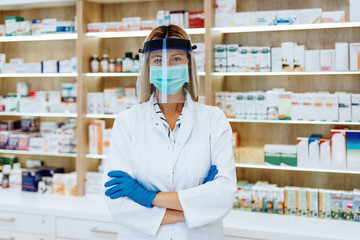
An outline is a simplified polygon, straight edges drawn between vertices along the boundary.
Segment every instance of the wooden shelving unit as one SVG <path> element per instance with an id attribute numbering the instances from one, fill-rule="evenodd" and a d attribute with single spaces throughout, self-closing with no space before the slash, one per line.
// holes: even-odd
<path id="1" fill-rule="evenodd" d="M 0 94 L 16 91 L 16 82 L 29 81 L 31 89 L 47 90 L 60 90 L 61 82 L 76 82 L 78 98 L 77 103 L 77 113 L 63 114 L 39 113 L 0 113 L 0 118 L 28 116 L 37 116 L 50 121 L 58 121 L 72 117 L 77 119 L 77 154 L 65 154 L 0 150 L 0 153 L 8 153 L 18 155 L 21 162 L 30 156 L 45 160 L 49 166 L 63 166 L 67 172 L 76 171 L 78 175 L 78 183 L 79 195 L 84 195 L 84 180 L 86 171 L 96 171 L 99 164 L 106 156 L 88 154 L 88 123 L 94 119 L 105 119 L 107 128 L 111 128 L 116 115 L 86 114 L 86 93 L 91 92 L 101 92 L 105 87 L 119 86 L 135 86 L 137 73 L 90 73 L 89 60 L 93 54 L 101 55 L 107 52 L 111 58 L 124 56 L 125 52 L 132 51 L 135 55 L 150 31 L 121 32 L 117 33 L 87 33 L 88 22 L 103 22 L 120 21 L 124 17 L 140 16 L 144 19 L 155 19 L 157 10 L 164 9 L 185 9 L 189 11 L 205 11 L 205 27 L 200 29 L 186 29 L 194 42 L 205 42 L 205 72 L 199 73 L 201 77 L 201 94 L 205 95 L 207 104 L 214 105 L 215 91 L 249 91 L 260 90 L 265 91 L 278 86 L 294 92 L 325 91 L 344 91 L 360 93 L 360 72 L 301 72 L 285 73 L 281 72 L 259 73 L 224 73 L 214 72 L 213 51 L 215 44 L 240 44 L 244 46 L 268 46 L 279 47 L 281 42 L 292 41 L 305 46 L 309 49 L 333 49 L 336 42 L 360 42 L 360 23 L 326 24 L 261 27 L 214 28 L 214 12 L 215 0 L 141 0 L 64 0 L 60 1 L 30 0 L 5 0 L 0 3 L 0 17 L 1 21 L 7 16 L 24 16 L 26 20 L 55 17 L 60 20 L 72 20 L 77 15 L 77 33 L 69 34 L 55 34 L 40 36 L 8 37 L 0 37 L 0 53 L 6 53 L 7 58 L 24 58 L 26 62 L 38 62 L 51 59 L 69 59 L 75 55 L 78 59 L 77 73 L 65 74 L 0 74 Z M 330 130 L 334 125 L 346 125 L 354 129 L 360 129 L 360 123 L 332 122 L 249 120 L 229 119 L 233 130 L 240 133 L 243 156 L 240 162 L 236 164 L 238 178 L 251 181 L 264 180 L 283 186 L 290 185 L 306 187 L 351 190 L 359 186 L 360 176 L 358 172 L 346 171 L 276 167 L 251 164 L 262 161 L 264 144 L 296 144 L 296 137 L 307 136 L 314 133 L 329 136 Z M 299 1 L 237 0 L 237 11 L 256 11 L 313 8 L 321 7 L 324 11 L 346 10 L 346 21 L 349 21 L 349 1 L 322 0 L 316 1 L 307 0 Z M 75 157 L 75 161 L 68 160 Z"/>

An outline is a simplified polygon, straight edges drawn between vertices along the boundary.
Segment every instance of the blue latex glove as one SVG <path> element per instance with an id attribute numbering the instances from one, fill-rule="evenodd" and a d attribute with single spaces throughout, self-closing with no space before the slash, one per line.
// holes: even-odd
<path id="1" fill-rule="evenodd" d="M 157 192 L 155 191 L 151 191 L 147 190 L 142 186 L 134 179 L 124 172 L 120 171 L 109 171 L 108 176 L 114 178 L 105 183 L 105 187 L 110 188 L 106 190 L 105 195 L 111 198 L 111 199 L 115 199 L 121 197 L 127 197 L 131 199 L 137 203 L 148 208 L 152 208 L 151 204 Z"/>
<path id="2" fill-rule="evenodd" d="M 209 171 L 208 175 L 204 181 L 204 184 L 210 181 L 214 180 L 214 179 L 218 172 L 218 170 L 216 166 L 217 165 L 212 165 Z"/>

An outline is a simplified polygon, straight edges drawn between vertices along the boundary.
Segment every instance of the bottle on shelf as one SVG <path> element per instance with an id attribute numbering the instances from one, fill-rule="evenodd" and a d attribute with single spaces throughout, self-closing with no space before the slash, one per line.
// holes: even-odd
<path id="1" fill-rule="evenodd" d="M 133 66 L 132 52 L 126 52 L 125 55 L 125 59 L 123 61 L 123 72 L 132 72 Z"/>
<path id="2" fill-rule="evenodd" d="M 109 72 L 109 58 L 107 54 L 103 54 L 100 64 L 101 68 L 101 72 Z"/>
<path id="3" fill-rule="evenodd" d="M 123 59 L 121 58 L 116 58 L 115 67 L 115 72 L 120 73 L 118 72 L 123 72 Z"/>
<path id="4" fill-rule="evenodd" d="M 93 55 L 90 59 L 90 64 L 91 72 L 94 73 L 98 73 L 99 71 L 99 59 L 97 55 Z"/>
<path id="5" fill-rule="evenodd" d="M 109 62 L 109 72 L 113 73 L 114 71 L 115 73 L 115 60 L 114 59 L 110 59 Z"/>
<path id="6" fill-rule="evenodd" d="M 10 186 L 10 179 L 9 179 L 10 177 L 11 165 L 4 165 L 2 170 L 3 176 L 1 184 L 2 188 L 9 188 Z"/>
<path id="7" fill-rule="evenodd" d="M 139 72 L 139 63 L 140 65 L 139 58 L 139 54 L 137 54 L 136 53 L 135 58 L 133 61 L 133 65 L 132 72 Z"/>

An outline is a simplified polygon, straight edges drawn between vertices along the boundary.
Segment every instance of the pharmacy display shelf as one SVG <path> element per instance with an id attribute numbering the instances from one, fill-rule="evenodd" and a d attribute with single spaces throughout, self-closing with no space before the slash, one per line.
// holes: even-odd
<path id="1" fill-rule="evenodd" d="M 137 77 L 139 74 L 140 73 L 134 72 L 125 73 L 127 72 L 122 72 L 120 73 L 85 73 L 84 76 L 87 77 Z M 201 76 L 205 76 L 205 72 L 198 72 L 198 75 Z"/>
<path id="2" fill-rule="evenodd" d="M 11 116 L 28 117 L 44 117 L 65 118 L 76 118 L 78 114 L 74 113 L 39 113 L 15 112 L 0 112 L 0 116 Z"/>
<path id="3" fill-rule="evenodd" d="M 9 154 L 15 154 L 20 155 L 18 154 L 25 155 L 29 155 L 46 156 L 64 157 L 66 157 L 76 158 L 78 154 L 72 153 L 64 153 L 48 152 L 30 151 L 11 150 L 0 149 L 0 153 Z"/>
<path id="4" fill-rule="evenodd" d="M 37 41 L 43 41 L 62 40 L 75 40 L 78 38 L 78 34 L 76 33 L 63 33 L 61 34 L 47 34 L 39 35 L 19 36 L 8 36 L 0 37 L 0 42 L 18 42 Z"/>
<path id="5" fill-rule="evenodd" d="M 111 32 L 89 32 L 85 34 L 87 37 L 106 38 L 117 38 L 136 37 L 145 37 L 149 35 L 151 31 L 152 30 L 142 30 L 140 31 L 131 31 Z M 198 34 L 205 34 L 205 28 L 192 28 L 188 29 L 185 29 L 185 31 L 189 34 L 195 35 Z"/>
<path id="6" fill-rule="evenodd" d="M 211 30 L 215 32 L 226 33 L 245 33 L 258 32 L 277 31 L 281 31 L 302 30 L 325 29 L 348 28 L 355 28 L 360 27 L 360 22 L 347 22 L 345 23 L 332 23 L 310 24 L 300 24 L 290 25 L 268 26 L 258 26 L 236 27 L 220 27 L 212 28 Z"/>
<path id="7" fill-rule="evenodd" d="M 115 119 L 117 115 L 115 114 L 85 114 L 86 119 L 87 118 L 100 119 Z"/>
<path id="8" fill-rule="evenodd" d="M 87 153 L 86 158 L 97 159 L 106 159 L 106 155 L 102 155 L 92 154 L 88 154 Z"/>
<path id="9" fill-rule="evenodd" d="M 239 168 L 261 169 L 274 170 L 294 171 L 316 172 L 331 173 L 351 174 L 360 174 L 360 171 L 345 170 L 329 169 L 312 168 L 294 167 L 286 166 L 266 165 L 251 164 L 241 163 L 236 163 L 236 167 Z"/>
<path id="10" fill-rule="evenodd" d="M 249 212 L 233 210 L 223 219 L 224 230 L 225 236 L 234 237 L 233 239 L 259 239 L 268 240 L 273 239 L 282 240 L 286 240 L 290 239 L 295 240 L 338 240 L 342 239 L 351 240 L 359 239 L 358 232 L 360 224 L 359 222 L 346 221 L 327 219 L 311 218 L 306 217 L 282 215 L 265 213 Z"/>
<path id="11" fill-rule="evenodd" d="M 333 122 L 313 121 L 304 121 L 284 120 L 267 120 L 247 119 L 242 119 L 228 118 L 228 121 L 231 123 L 266 123 L 285 124 L 295 124 L 314 125 L 355 125 L 360 125 L 360 122 Z"/>
<path id="12" fill-rule="evenodd" d="M 322 71 L 318 72 L 212 72 L 211 75 L 214 76 L 297 76 L 326 75 L 360 75 L 360 71 L 325 71 L 321 72 Z"/>
<path id="13" fill-rule="evenodd" d="M 14 10 L 18 9 L 35 8 L 55 7 L 74 6 L 75 6 L 76 2 L 76 0 L 1 0 L 0 3 L 0 10 Z"/>
<path id="14" fill-rule="evenodd" d="M 79 75 L 76 73 L 2 73 L 4 74 L 0 74 L 0 78 L 25 78 L 42 77 L 56 77 L 63 78 L 76 77 Z"/>

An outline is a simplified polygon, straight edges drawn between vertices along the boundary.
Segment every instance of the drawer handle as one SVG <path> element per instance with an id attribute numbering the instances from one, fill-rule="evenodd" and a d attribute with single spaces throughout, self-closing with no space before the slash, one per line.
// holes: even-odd
<path id="1" fill-rule="evenodd" d="M 0 218 L 0 222 L 13 222 L 15 219 L 14 218 L 10 218 L 4 219 Z M 0 238 L 0 240 L 1 240 L 1 239 Z"/>
<path id="2" fill-rule="evenodd" d="M 94 227 L 90 229 L 91 232 L 96 233 L 106 234 L 117 235 L 117 232 L 108 231 L 104 230 L 101 230 L 95 227 Z"/>

